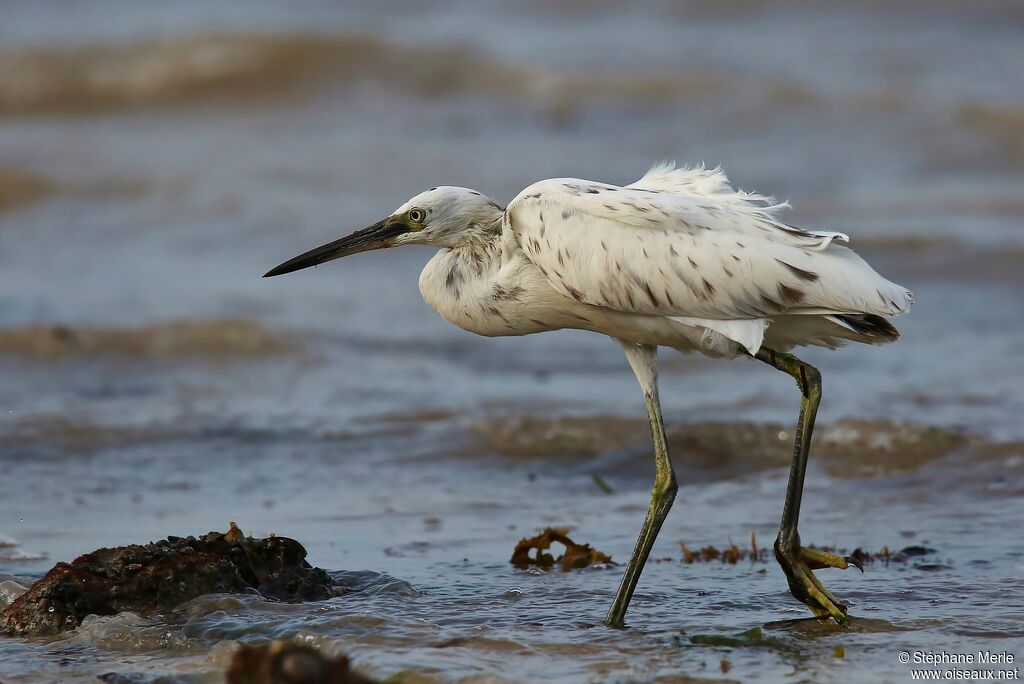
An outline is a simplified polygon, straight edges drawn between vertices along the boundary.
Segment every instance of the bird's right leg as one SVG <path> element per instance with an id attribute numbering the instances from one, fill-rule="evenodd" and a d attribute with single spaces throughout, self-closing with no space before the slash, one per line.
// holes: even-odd
<path id="1" fill-rule="evenodd" d="M 801 408 L 795 435 L 794 451 L 780 531 L 775 544 L 775 555 L 786 575 L 792 594 L 819 617 L 830 617 L 840 624 L 849 624 L 845 605 L 828 591 L 815 576 L 812 570 L 828 567 L 845 569 L 854 564 L 863 572 L 863 568 L 857 560 L 801 546 L 798 528 L 799 515 L 808 456 L 817 409 L 821 399 L 821 376 L 817 369 L 794 356 L 762 348 L 754 357 L 794 377 L 802 396 Z"/>
<path id="2" fill-rule="evenodd" d="M 625 626 L 624 617 L 634 591 L 659 531 L 673 503 L 678 487 L 668 452 L 657 387 L 656 354 L 657 348 L 649 345 L 637 345 L 620 340 L 627 358 L 643 390 L 648 412 L 655 450 L 656 478 L 652 491 L 649 509 L 639 536 L 615 597 L 604 622 L 610 627 L 621 628 Z"/>

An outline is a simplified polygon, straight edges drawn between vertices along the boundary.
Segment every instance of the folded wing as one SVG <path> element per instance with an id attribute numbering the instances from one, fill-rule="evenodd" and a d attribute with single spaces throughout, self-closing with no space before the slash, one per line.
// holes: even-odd
<path id="1" fill-rule="evenodd" d="M 835 243 L 848 240 L 842 233 L 806 231 L 786 225 L 776 218 L 781 206 L 769 198 L 733 190 L 721 170 L 677 169 L 663 164 L 630 186 L 622 187 L 575 179 L 551 179 L 529 186 L 508 205 L 505 219 L 524 252 L 558 291 L 581 302 L 620 311 L 712 322 L 709 327 L 755 350 L 768 320 L 782 314 L 862 314 L 895 315 L 906 311 L 912 301 L 911 293 L 879 275 L 853 251 Z M 740 322 L 716 325 L 715 320 Z"/>

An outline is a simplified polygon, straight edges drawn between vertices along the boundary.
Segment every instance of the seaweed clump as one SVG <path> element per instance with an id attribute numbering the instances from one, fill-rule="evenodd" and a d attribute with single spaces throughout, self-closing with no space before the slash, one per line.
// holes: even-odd
<path id="1" fill-rule="evenodd" d="M 748 549 L 740 547 L 732 542 L 728 547 L 721 549 L 711 545 L 703 547 L 696 551 L 690 550 L 684 542 L 680 541 L 679 545 L 683 555 L 683 563 L 690 564 L 697 562 L 710 562 L 718 559 L 723 563 L 736 564 L 741 560 L 748 560 L 752 563 L 757 562 L 767 562 L 769 555 L 767 549 L 758 547 L 755 533 L 752 530 L 750 548 Z"/>
<path id="2" fill-rule="evenodd" d="M 233 522 L 228 533 L 211 532 L 199 537 L 171 537 L 154 543 L 100 549 L 80 556 L 71 563 L 59 563 L 0 614 L 0 628 L 10 634 L 23 635 L 52 634 L 76 628 L 88 614 L 109 615 L 129 611 L 144 617 L 171 609 L 198 596 L 213 593 L 236 593 L 254 589 L 267 598 L 282 601 L 322 600 L 343 593 L 325 571 L 311 566 L 305 559 L 306 550 L 294 539 L 273 536 L 263 539 L 246 538 Z"/>
<path id="3" fill-rule="evenodd" d="M 874 552 L 866 551 L 859 547 L 850 552 L 850 556 L 863 564 L 879 562 L 887 566 L 891 563 L 908 563 L 913 558 L 918 558 L 938 554 L 935 549 L 913 544 L 898 551 L 890 550 L 888 546 L 883 546 L 881 550 Z M 822 550 L 829 551 L 834 551 L 833 547 L 823 547 Z M 843 548 L 840 553 L 846 553 Z M 917 565 L 919 569 L 925 566 Z"/>
<path id="4" fill-rule="evenodd" d="M 511 560 L 512 564 L 519 568 L 534 566 L 547 569 L 559 564 L 565 572 L 586 567 L 595 564 L 612 564 L 612 558 L 586 544 L 577 544 L 568 537 L 568 529 L 546 528 L 541 534 L 520 540 L 515 547 Z M 556 558 L 551 554 L 545 552 L 550 548 L 552 543 L 559 543 L 565 547 L 565 552 Z M 530 551 L 536 551 L 532 556 Z"/>
<path id="5" fill-rule="evenodd" d="M 726 564 L 735 564 L 744 560 L 754 563 L 767 563 L 773 557 L 767 548 L 758 546 L 755 533 L 751 532 L 750 548 L 741 547 L 733 543 L 721 548 L 711 545 L 692 550 L 681 540 L 679 544 L 682 554 L 682 562 L 686 564 L 701 562 L 706 563 L 716 561 Z M 913 559 L 937 554 L 937 550 L 915 544 L 894 552 L 886 545 L 876 552 L 867 551 L 859 547 L 849 552 L 848 556 L 861 565 L 878 562 L 887 566 L 891 564 L 907 564 Z M 812 545 L 807 548 L 843 555 L 848 555 L 845 548 L 840 549 L 834 546 L 816 546 Z M 934 564 L 917 564 L 917 569 L 940 569 Z"/>

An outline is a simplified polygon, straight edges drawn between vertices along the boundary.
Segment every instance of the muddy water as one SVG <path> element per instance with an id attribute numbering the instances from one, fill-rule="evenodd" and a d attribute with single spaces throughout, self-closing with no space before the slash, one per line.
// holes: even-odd
<path id="1" fill-rule="evenodd" d="M 225 528 L 230 519 L 254 534 L 286 533 L 357 590 L 333 601 L 295 606 L 242 597 L 207 596 L 157 618 L 103 616 L 60 638 L 0 641 L 0 677 L 4 682 L 87 681 L 106 673 L 217 682 L 238 642 L 293 635 L 350 655 L 370 673 L 413 681 L 820 681 L 907 681 L 898 651 L 1009 651 L 1024 659 L 1024 546 L 1017 531 L 1024 511 L 1024 390 L 1020 385 L 1024 330 L 1024 163 L 1023 16 L 1015 2 L 819 5 L 796 0 L 776 4 L 455 3 L 249 3 L 237 6 L 25 3 L 0 5 L 0 495 L 0 604 L 56 563 L 97 547 Z M 801 534 L 808 543 L 873 550 L 923 546 L 935 552 L 854 572 L 819 573 L 857 618 L 849 631 L 807 623 L 775 563 L 682 563 L 681 540 L 691 549 L 772 539 L 779 516 L 797 397 L 789 379 L 756 366 L 663 354 L 663 399 L 682 490 L 638 591 L 625 633 L 600 626 L 622 566 L 564 574 L 516 570 L 507 562 L 516 541 L 549 524 L 573 527 L 573 536 L 625 562 L 643 515 L 652 472 L 640 396 L 615 344 L 596 336 L 567 332 L 514 340 L 482 340 L 449 328 L 422 303 L 415 284 L 427 250 L 367 254 L 290 278 L 259 280 L 269 265 L 372 221 L 426 187 L 448 182 L 473 186 L 505 201 L 536 178 L 567 174 L 627 183 L 662 157 L 724 164 L 737 184 L 791 199 L 795 224 L 843 230 L 883 273 L 915 290 L 919 305 L 900 323 L 903 340 L 885 348 L 805 353 L 825 373 L 826 393 L 806 490 Z"/>

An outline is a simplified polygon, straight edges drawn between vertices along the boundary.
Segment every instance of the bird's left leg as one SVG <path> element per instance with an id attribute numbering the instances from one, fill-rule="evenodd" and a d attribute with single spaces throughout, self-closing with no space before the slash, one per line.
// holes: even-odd
<path id="1" fill-rule="evenodd" d="M 813 613 L 820 617 L 830 617 L 840 624 L 847 624 L 846 607 L 821 584 L 811 570 L 828 567 L 847 569 L 852 564 L 863 571 L 861 564 L 854 559 L 800 546 L 798 522 L 809 449 L 817 410 L 821 396 L 821 375 L 817 369 L 790 354 L 779 353 L 763 348 L 754 357 L 794 377 L 802 396 L 800 414 L 795 434 L 794 451 L 780 531 L 775 544 L 775 554 L 786 575 L 792 594 L 808 606 Z"/>
<path id="2" fill-rule="evenodd" d="M 678 486 L 669 456 L 657 388 L 656 347 L 649 345 L 638 345 L 620 340 L 628 361 L 642 388 L 647 406 L 655 451 L 656 475 L 648 511 L 638 539 L 613 602 L 604 621 L 610 627 L 621 628 L 625 626 L 624 617 L 634 591 L 659 531 L 671 507 L 677 492 Z"/>

